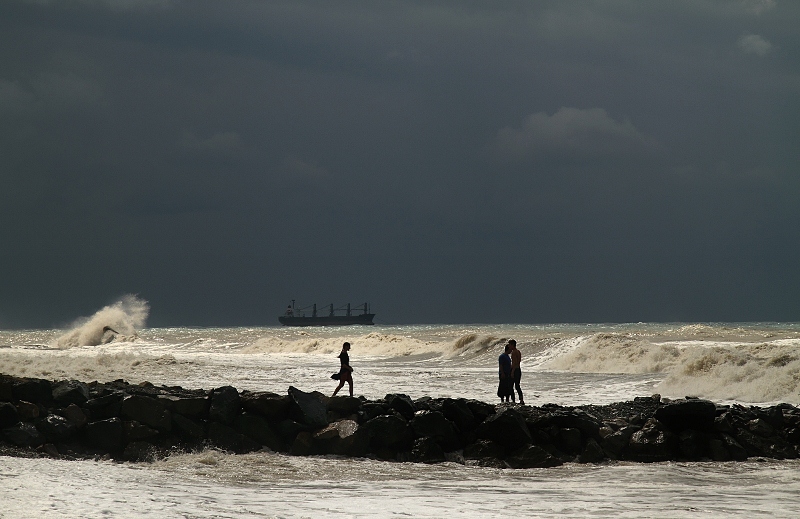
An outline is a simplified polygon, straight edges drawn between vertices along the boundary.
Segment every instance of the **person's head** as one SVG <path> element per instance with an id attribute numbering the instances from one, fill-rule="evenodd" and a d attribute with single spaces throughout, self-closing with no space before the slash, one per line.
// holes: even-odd
<path id="1" fill-rule="evenodd" d="M 516 349 L 516 342 L 514 339 L 510 339 L 508 342 L 508 346 L 511 350 Z"/>
<path id="2" fill-rule="evenodd" d="M 507 344 L 505 347 L 504 351 L 507 355 L 511 350 L 511 348 L 510 344 Z"/>
<path id="3" fill-rule="evenodd" d="M 349 351 L 350 349 L 350 343 L 348 342 L 344 342 L 343 346 L 343 350 L 345 351 Z"/>

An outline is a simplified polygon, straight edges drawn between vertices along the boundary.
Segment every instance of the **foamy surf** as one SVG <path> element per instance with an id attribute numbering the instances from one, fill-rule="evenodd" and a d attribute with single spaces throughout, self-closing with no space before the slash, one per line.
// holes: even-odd
<path id="1" fill-rule="evenodd" d="M 147 302 L 133 295 L 126 295 L 118 301 L 101 309 L 91 316 L 78 319 L 67 332 L 56 339 L 53 346 L 59 348 L 71 348 L 79 346 L 91 346 L 109 343 L 115 341 L 131 341 L 136 339 L 138 331 L 144 327 L 149 311 L 149 306 Z"/>

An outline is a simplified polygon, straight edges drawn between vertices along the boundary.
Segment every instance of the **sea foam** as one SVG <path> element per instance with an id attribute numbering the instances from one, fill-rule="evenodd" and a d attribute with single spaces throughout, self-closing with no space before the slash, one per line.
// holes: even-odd
<path id="1" fill-rule="evenodd" d="M 115 341 L 129 341 L 137 338 L 137 331 L 144 327 L 149 311 L 149 306 L 147 302 L 133 295 L 126 295 L 118 301 L 103 308 L 90 317 L 80 318 L 72 324 L 70 330 L 56 339 L 53 346 L 61 349 L 81 346 L 92 346 Z"/>

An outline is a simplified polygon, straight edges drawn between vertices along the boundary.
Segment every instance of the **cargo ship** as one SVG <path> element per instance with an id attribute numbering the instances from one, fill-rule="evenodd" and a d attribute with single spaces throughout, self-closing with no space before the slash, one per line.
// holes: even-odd
<path id="1" fill-rule="evenodd" d="M 336 326 L 359 325 L 373 325 L 374 313 L 370 313 L 368 303 L 353 307 L 349 304 L 335 309 L 333 304 L 322 307 L 322 313 L 318 313 L 316 304 L 301 308 L 296 308 L 294 299 L 283 314 L 277 318 L 283 326 Z M 310 315 L 305 314 L 310 310 Z"/>

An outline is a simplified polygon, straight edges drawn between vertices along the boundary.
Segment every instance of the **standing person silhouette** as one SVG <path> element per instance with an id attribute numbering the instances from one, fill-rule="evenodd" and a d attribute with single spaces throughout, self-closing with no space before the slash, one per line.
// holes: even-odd
<path id="1" fill-rule="evenodd" d="M 510 347 L 511 367 L 511 378 L 519 397 L 519 403 L 524 405 L 523 394 L 520 386 L 521 376 L 521 371 L 520 367 L 521 361 L 521 352 L 517 349 L 515 340 L 511 338 L 508 342 L 508 346 Z M 513 388 L 512 390 L 512 401 L 513 399 Z"/>
<path id="2" fill-rule="evenodd" d="M 353 369 L 349 364 L 349 356 L 348 352 L 350 349 L 350 342 L 344 342 L 341 353 L 338 355 L 341 365 L 339 375 L 339 384 L 331 396 L 336 396 L 339 391 L 343 386 L 346 381 L 349 385 L 349 392 L 350 396 L 353 396 L 353 386 L 352 373 Z"/>
<path id="3" fill-rule="evenodd" d="M 497 394 L 500 398 L 502 402 L 509 402 L 509 398 L 513 401 L 514 398 L 511 374 L 511 366 L 512 362 L 509 356 L 510 348 L 507 344 L 504 351 L 498 358 L 499 368 L 499 382 Z"/>

